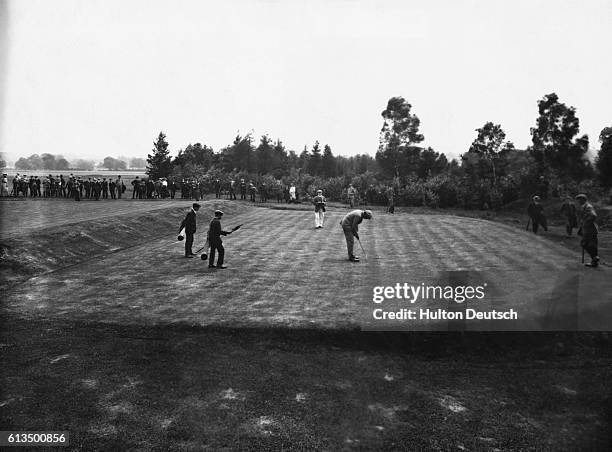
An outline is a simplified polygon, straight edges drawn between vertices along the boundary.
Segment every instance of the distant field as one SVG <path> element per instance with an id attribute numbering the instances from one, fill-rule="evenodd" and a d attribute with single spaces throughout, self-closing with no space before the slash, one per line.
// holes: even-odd
<path id="1" fill-rule="evenodd" d="M 52 174 L 53 176 L 60 175 L 68 176 L 70 173 L 76 176 L 87 177 L 115 177 L 119 175 L 129 177 L 130 179 L 136 176 L 142 177 L 146 174 L 144 170 L 117 171 L 101 170 L 90 171 L 70 170 L 25 170 L 5 169 L 1 172 L 11 178 L 17 174 L 31 176 L 45 176 Z"/>
<path id="2" fill-rule="evenodd" d="M 186 201 L 54 202 L 5 200 L 2 211 L 18 218 L 15 225 L 2 228 L 2 256 L 5 296 L 2 301 L 0 351 L 2 357 L 0 415 L 5 428 L 70 430 L 77 448 L 156 450 L 248 449 L 329 450 L 413 449 L 458 450 L 603 450 L 609 440 L 611 357 L 608 337 L 557 333 L 402 333 L 362 331 L 372 286 L 393 281 L 447 283 L 485 279 L 494 286 L 491 293 L 537 318 L 568 316 L 567 328 L 577 327 L 573 309 L 583 309 L 582 322 L 607 322 L 610 268 L 604 267 L 590 273 L 580 265 L 579 252 L 509 225 L 449 215 L 375 213 L 374 221 L 363 223 L 360 232 L 367 257 L 359 264 L 348 263 L 344 238 L 337 223 L 347 208 L 330 207 L 323 230 L 315 230 L 312 211 L 255 207 L 248 203 L 208 200 L 199 212 L 195 249 L 203 245 L 205 228 L 215 208 L 224 209 L 224 229 L 243 223 L 244 227 L 225 239 L 227 270 L 211 270 L 199 259 L 183 259 L 183 243 L 176 240 L 177 226 L 191 203 Z M 586 296 L 588 304 L 575 304 Z"/>

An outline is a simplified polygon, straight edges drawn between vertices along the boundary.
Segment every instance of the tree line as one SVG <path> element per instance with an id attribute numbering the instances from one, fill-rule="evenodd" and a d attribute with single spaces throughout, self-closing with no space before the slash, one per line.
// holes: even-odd
<path id="1" fill-rule="evenodd" d="M 487 122 L 478 129 L 472 145 L 457 159 L 451 159 L 429 147 L 422 146 L 425 137 L 420 133 L 420 119 L 412 110 L 412 105 L 402 97 L 391 97 L 382 113 L 382 127 L 379 134 L 379 147 L 374 157 L 365 154 L 348 157 L 334 155 L 330 146 L 316 141 L 309 147 L 305 146 L 300 152 L 286 148 L 281 140 L 264 135 L 257 141 L 252 134 L 237 134 L 232 143 L 216 152 L 210 147 L 200 143 L 190 144 L 171 159 L 165 134 L 160 132 L 147 159 L 147 173 L 152 177 L 196 178 L 228 180 L 243 177 L 256 182 L 280 180 L 297 184 L 299 189 L 307 193 L 318 188 L 326 189 L 327 197 L 342 197 L 342 188 L 352 183 L 367 197 L 374 201 L 381 200 L 386 187 L 392 186 L 400 203 L 411 205 L 460 206 L 471 208 L 496 207 L 537 193 L 544 197 L 584 191 L 594 194 L 612 188 L 612 127 L 603 128 L 599 137 L 600 148 L 593 163 L 588 159 L 589 137 L 581 134 L 576 109 L 561 102 L 554 92 L 539 99 L 535 125 L 530 130 L 532 144 L 526 149 L 518 149 L 508 140 L 501 125 Z"/>

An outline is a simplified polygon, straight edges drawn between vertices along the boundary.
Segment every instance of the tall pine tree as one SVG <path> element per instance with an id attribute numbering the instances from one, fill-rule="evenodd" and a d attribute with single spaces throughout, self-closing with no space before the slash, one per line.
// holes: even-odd
<path id="1" fill-rule="evenodd" d="M 153 153 L 147 155 L 147 168 L 146 173 L 150 178 L 155 179 L 162 177 L 168 177 L 171 171 L 171 160 L 169 156 L 168 143 L 166 140 L 166 135 L 162 132 L 160 132 L 156 142 L 154 142 L 152 151 Z"/>
<path id="2" fill-rule="evenodd" d="M 325 177 L 336 177 L 336 161 L 332 153 L 331 149 L 329 145 L 325 144 L 323 154 L 321 161 L 321 165 L 322 173 Z"/>
<path id="3" fill-rule="evenodd" d="M 308 162 L 308 174 L 315 176 L 320 174 L 321 166 L 321 158 L 322 158 L 320 146 L 318 139 L 312 148 L 310 156 Z"/>
<path id="4" fill-rule="evenodd" d="M 564 179 L 571 179 L 579 181 L 588 176 L 591 169 L 590 164 L 586 156 L 589 142 L 587 134 L 579 137 L 579 121 L 574 107 L 568 107 L 559 101 L 558 95 L 551 93 L 538 102 L 539 116 L 536 121 L 536 127 L 531 128 L 533 146 L 530 148 L 531 154 L 539 165 L 540 172 L 543 173 L 550 169 L 554 170 Z"/>
<path id="5" fill-rule="evenodd" d="M 389 176 L 397 177 L 405 175 L 405 168 L 414 166 L 414 161 L 421 150 L 416 145 L 424 140 L 423 135 L 419 133 L 420 120 L 415 114 L 411 113 L 412 105 L 401 97 L 394 97 L 388 100 L 387 108 L 382 112 L 383 122 L 379 140 L 379 148 L 376 155 L 376 159 L 385 173 Z"/>

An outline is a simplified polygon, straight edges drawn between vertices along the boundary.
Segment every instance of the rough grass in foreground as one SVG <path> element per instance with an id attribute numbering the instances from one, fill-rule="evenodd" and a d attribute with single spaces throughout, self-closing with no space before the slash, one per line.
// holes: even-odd
<path id="1" fill-rule="evenodd" d="M 3 359 L 1 421 L 4 429 L 69 429 L 72 445 L 79 450 L 163 450 L 242 449 L 337 450 L 341 449 L 482 450 L 605 450 L 609 440 L 611 359 L 609 343 L 580 343 L 574 335 L 460 334 L 425 334 L 373 333 L 272 329 L 185 328 L 27 321 L 6 317 L 1 338 Z"/>

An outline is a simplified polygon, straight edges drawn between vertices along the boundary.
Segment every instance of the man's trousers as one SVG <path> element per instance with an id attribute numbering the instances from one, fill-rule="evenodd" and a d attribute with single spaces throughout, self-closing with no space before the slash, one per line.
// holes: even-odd
<path id="1" fill-rule="evenodd" d="M 347 228 L 343 227 L 343 231 L 346 239 L 348 255 L 350 259 L 354 256 L 353 252 L 354 246 L 354 237 L 351 227 Z"/>
<path id="2" fill-rule="evenodd" d="M 192 233 L 186 232 L 185 243 L 185 256 L 193 255 L 192 247 L 194 239 L 194 233 Z"/>
<path id="3" fill-rule="evenodd" d="M 323 227 L 324 219 L 325 212 L 322 210 L 318 211 L 315 211 L 315 227 Z"/>
<path id="4" fill-rule="evenodd" d="M 214 266 L 215 256 L 215 250 L 218 254 L 217 266 L 222 266 L 224 261 L 224 248 L 221 241 L 214 243 L 210 243 L 209 266 Z"/>
<path id="5" fill-rule="evenodd" d="M 591 234 L 583 237 L 581 241 L 581 245 L 584 249 L 589 255 L 593 262 L 598 256 L 598 234 Z"/>

